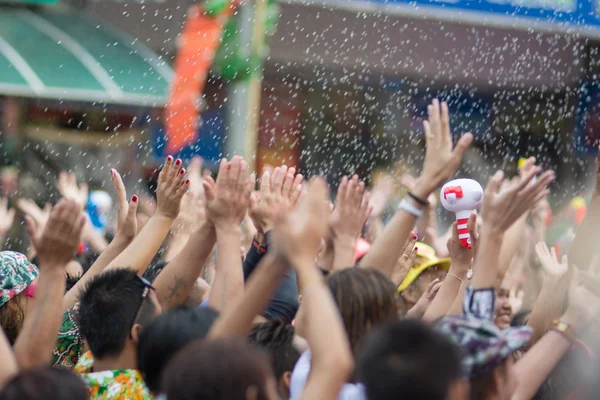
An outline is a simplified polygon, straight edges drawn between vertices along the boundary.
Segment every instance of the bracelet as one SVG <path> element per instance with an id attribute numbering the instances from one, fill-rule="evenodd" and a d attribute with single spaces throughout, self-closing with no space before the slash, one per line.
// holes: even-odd
<path id="1" fill-rule="evenodd" d="M 407 194 L 412 199 L 419 204 L 425 207 L 430 205 L 430 202 L 427 200 L 422 199 L 419 197 L 413 194 L 412 192 L 408 191 Z"/>
<path id="2" fill-rule="evenodd" d="M 423 212 L 423 210 L 421 210 L 414 206 L 405 199 L 403 199 L 400 203 L 398 208 L 418 218 L 422 216 Z"/>
<path id="3" fill-rule="evenodd" d="M 575 342 L 576 337 L 575 333 L 575 329 L 570 325 L 566 323 L 559 320 L 554 320 L 552 323 L 552 327 L 548 330 L 553 331 L 558 333 L 570 342 L 571 344 Z"/>
<path id="4" fill-rule="evenodd" d="M 462 285 L 464 282 L 464 280 L 459 277 L 458 276 L 451 273 L 448 273 L 445 275 L 453 277 L 459 280 L 461 283 Z"/>

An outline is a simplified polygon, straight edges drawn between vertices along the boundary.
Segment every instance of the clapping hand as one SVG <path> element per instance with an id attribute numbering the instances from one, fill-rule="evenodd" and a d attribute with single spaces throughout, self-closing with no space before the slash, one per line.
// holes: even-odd
<path id="1" fill-rule="evenodd" d="M 542 267 L 545 272 L 547 277 L 553 281 L 557 281 L 564 277 L 569 270 L 567 255 L 563 256 L 561 261 L 559 261 L 557 255 L 555 247 L 549 249 L 545 242 L 539 242 L 535 247 L 535 252 Z"/>
<path id="2" fill-rule="evenodd" d="M 221 230 L 238 229 L 247 211 L 250 201 L 250 196 L 255 180 L 254 176 L 248 177 L 248 165 L 241 157 L 235 156 L 229 163 L 225 158 L 221 161 L 217 178 L 215 183 L 212 177 L 207 177 L 203 183 L 207 202 L 206 206 L 207 218 L 214 224 L 217 231 Z"/>
<path id="3" fill-rule="evenodd" d="M 365 183 L 359 180 L 359 176 L 355 175 L 350 179 L 345 176 L 343 177 L 339 186 L 334 208 L 331 216 L 330 227 L 334 243 L 339 241 L 350 244 L 353 246 L 362 229 L 367 218 L 372 210 L 369 206 L 369 195 L 365 191 Z"/>
<path id="4" fill-rule="evenodd" d="M 190 180 L 185 178 L 186 171 L 182 166 L 182 162 L 178 158 L 173 164 L 173 158 L 169 156 L 158 178 L 158 184 L 156 193 L 157 197 L 157 214 L 168 218 L 174 220 L 179 214 L 181 203 L 181 199 L 188 189 L 190 184 Z"/>

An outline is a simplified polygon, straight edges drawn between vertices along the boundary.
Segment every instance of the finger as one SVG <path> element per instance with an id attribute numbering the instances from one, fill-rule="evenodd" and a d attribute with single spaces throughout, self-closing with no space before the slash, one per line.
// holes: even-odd
<path id="1" fill-rule="evenodd" d="M 355 175 L 350 179 L 349 178 L 348 184 L 346 190 L 346 204 L 354 208 L 356 205 L 356 201 L 355 197 L 356 195 L 356 190 L 358 183 L 358 177 L 359 176 Z"/>
<path id="2" fill-rule="evenodd" d="M 222 158 L 220 162 L 219 167 L 218 173 L 216 179 L 216 184 L 220 185 L 225 184 L 227 184 L 228 177 L 227 175 L 229 167 L 229 163 L 226 158 Z"/>
<path id="3" fill-rule="evenodd" d="M 476 211 L 473 211 L 469 218 L 467 225 L 468 231 L 473 241 L 474 240 L 478 240 L 479 236 L 478 232 L 477 219 L 478 215 Z"/>
<path id="4" fill-rule="evenodd" d="M 283 185 L 282 194 L 285 197 L 289 198 L 290 195 L 293 188 L 294 179 L 294 175 L 289 173 L 285 176 Z"/>
<path id="5" fill-rule="evenodd" d="M 451 136 L 450 126 L 449 119 L 449 114 L 448 105 L 446 102 L 442 102 L 441 105 L 441 127 L 442 137 L 449 140 Z"/>
<path id="6" fill-rule="evenodd" d="M 177 158 L 174 163 L 170 171 L 170 173 L 168 177 L 168 181 L 172 183 L 173 183 L 173 180 L 178 178 L 182 165 L 183 165 L 181 159 Z"/>
<path id="7" fill-rule="evenodd" d="M 418 253 L 418 247 L 414 247 L 408 254 L 407 261 L 408 268 L 412 268 L 412 267 L 414 264 L 416 257 Z"/>
<path id="8" fill-rule="evenodd" d="M 215 196 L 215 185 L 216 185 L 212 177 L 210 177 L 204 181 L 203 184 L 206 200 L 210 202 L 214 200 Z"/>
<path id="9" fill-rule="evenodd" d="M 292 205 L 296 205 L 298 202 L 302 194 L 303 190 L 303 185 L 301 184 L 297 184 L 299 185 L 296 185 L 290 197 L 290 200 Z"/>
<path id="10" fill-rule="evenodd" d="M 342 205 L 345 201 L 347 196 L 347 189 L 349 185 L 349 180 L 347 176 L 343 176 L 341 181 L 340 182 L 336 196 L 336 206 Z"/>
<path id="11" fill-rule="evenodd" d="M 250 209 L 252 210 L 257 208 L 260 201 L 260 196 L 259 192 L 252 192 L 250 196 Z"/>
<path id="12" fill-rule="evenodd" d="M 304 179 L 303 175 L 301 174 L 296 174 L 293 183 L 293 189 L 294 189 L 299 185 L 301 185 Z"/>
<path id="13" fill-rule="evenodd" d="M 431 125 L 432 134 L 435 139 L 438 139 L 441 133 L 440 118 L 439 99 L 433 99 L 432 104 L 428 107 L 428 111 L 429 121 Z"/>
<path id="14" fill-rule="evenodd" d="M 365 195 L 365 184 L 363 181 L 359 181 L 354 192 L 354 201 L 356 205 L 356 207 L 360 207 L 363 202 L 363 199 Z M 358 180 L 358 175 L 357 178 Z"/>
<path id="15" fill-rule="evenodd" d="M 128 209 L 127 212 L 127 217 L 128 219 L 132 219 L 136 218 L 137 209 L 139 204 L 138 197 L 137 195 L 133 195 L 129 203 Z"/>
<path id="16" fill-rule="evenodd" d="M 500 186 L 502 182 L 504 175 L 503 171 L 499 169 L 492 177 L 489 181 L 487 186 L 486 189 L 486 195 L 493 195 L 497 193 Z"/>
<path id="17" fill-rule="evenodd" d="M 123 183 L 122 179 L 119 173 L 115 169 L 111 169 L 113 186 L 117 197 L 117 202 L 119 206 L 127 202 L 126 195 L 126 190 Z"/>
<path id="18" fill-rule="evenodd" d="M 177 189 L 176 193 L 176 197 L 180 199 L 187 193 L 188 193 L 190 185 L 190 179 L 185 179 Z"/>
<path id="19" fill-rule="evenodd" d="M 203 159 L 202 158 L 198 156 L 194 156 L 191 161 L 189 167 L 189 171 L 190 175 L 201 176 L 203 163 Z"/>
<path id="20" fill-rule="evenodd" d="M 410 232 L 409 236 L 405 244 L 404 248 L 403 253 L 408 255 L 414 248 L 416 242 L 418 238 L 418 237 L 414 232 Z"/>
<path id="21" fill-rule="evenodd" d="M 266 197 L 267 196 L 271 194 L 271 175 L 269 171 L 264 171 L 260 182 L 260 191 L 261 195 Z"/>
<path id="22" fill-rule="evenodd" d="M 452 153 L 454 162 L 462 160 L 464 153 L 471 144 L 473 140 L 473 136 L 471 133 L 467 133 L 462 135 L 455 146 Z"/>
<path id="23" fill-rule="evenodd" d="M 425 120 L 423 121 L 423 125 L 426 141 L 426 143 L 430 142 L 435 139 L 434 138 L 431 127 L 429 121 Z"/>
<path id="24" fill-rule="evenodd" d="M 236 156 L 232 158 L 231 163 L 228 174 L 228 185 L 231 187 L 236 187 L 238 183 L 238 181 L 241 171 L 242 165 L 241 161 L 242 161 L 240 157 Z"/>
<path id="25" fill-rule="evenodd" d="M 514 188 L 515 191 L 519 192 L 526 188 L 536 175 L 540 172 L 541 172 L 541 167 L 533 167 L 528 173 L 524 174 L 523 178 L 521 178 L 519 182 Z"/>
<path id="26" fill-rule="evenodd" d="M 459 235 L 457 225 L 457 221 L 453 222 L 451 226 L 452 238 L 455 241 L 459 241 Z"/>
<path id="27" fill-rule="evenodd" d="M 86 223 L 86 219 L 85 215 L 81 214 L 80 214 L 73 226 L 72 235 L 73 242 L 77 243 L 78 244 L 81 238 L 82 232 Z"/>
<path id="28" fill-rule="evenodd" d="M 441 283 L 439 278 L 436 278 L 433 280 L 428 284 L 426 292 L 431 293 L 436 284 Z"/>
<path id="29" fill-rule="evenodd" d="M 175 190 L 179 190 L 186 179 L 186 172 L 187 172 L 185 168 L 181 168 L 177 173 L 177 177 L 176 175 L 171 181 L 171 187 Z"/>
<path id="30" fill-rule="evenodd" d="M 170 175 L 173 161 L 173 157 L 169 155 L 166 160 L 164 165 L 160 173 L 159 172 L 158 182 L 161 183 L 165 182 Z"/>
<path id="31" fill-rule="evenodd" d="M 26 229 L 33 247 L 38 249 L 38 244 L 37 237 L 38 239 L 36 225 L 32 218 L 29 215 L 25 216 L 26 225 Z"/>
<path id="32" fill-rule="evenodd" d="M 251 195 L 253 192 L 256 181 L 256 174 L 253 172 L 247 179 L 245 183 L 245 187 L 243 193 L 243 199 L 249 199 Z"/>
<path id="33" fill-rule="evenodd" d="M 276 167 L 273 172 L 271 186 L 271 191 L 274 193 L 281 193 L 282 189 L 283 182 L 285 174 L 282 167 Z"/>
<path id="34" fill-rule="evenodd" d="M 248 176 L 248 165 L 246 161 L 242 159 L 240 161 L 240 170 L 237 178 L 236 185 L 237 190 L 239 190 L 243 191 L 245 187 L 249 177 Z"/>
<path id="35" fill-rule="evenodd" d="M 551 256 L 556 262 L 558 262 L 558 259 L 556 249 L 553 245 L 551 249 L 550 248 Z"/>
<path id="36" fill-rule="evenodd" d="M 437 282 L 432 288 L 430 292 L 430 293 L 434 298 L 435 296 L 443 284 L 443 282 Z"/>

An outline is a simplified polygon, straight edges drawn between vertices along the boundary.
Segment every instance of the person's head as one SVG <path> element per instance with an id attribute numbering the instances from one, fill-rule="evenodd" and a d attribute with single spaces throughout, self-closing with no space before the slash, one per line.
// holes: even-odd
<path id="1" fill-rule="evenodd" d="M 84 400 L 88 398 L 88 391 L 84 383 L 79 376 L 68 370 L 45 366 L 21 372 L 9 381 L 0 393 L 0 400 L 43 400 L 47 399 L 60 400 Z"/>
<path id="2" fill-rule="evenodd" d="M 0 252 L 0 323 L 10 343 L 14 343 L 21 329 L 29 304 L 29 299 L 33 297 L 36 283 L 34 282 L 38 274 L 38 269 L 22 254 L 8 251 Z"/>
<path id="3" fill-rule="evenodd" d="M 450 259 L 439 259 L 435 254 L 435 250 L 431 247 L 423 243 L 418 242 L 415 246 L 418 250 L 413 265 L 398 288 L 401 295 L 403 306 L 405 312 L 412 308 L 427 289 L 428 285 L 435 279 L 438 278 L 443 282 L 450 265 Z"/>
<path id="4" fill-rule="evenodd" d="M 138 276 L 136 272 L 126 269 L 115 269 L 104 272 L 91 280 L 80 296 L 80 319 L 79 324 L 81 333 L 86 340 L 93 355 L 97 359 L 117 357 L 125 350 L 135 353 L 142 329 L 161 313 L 161 308 L 153 288 L 149 282 Z"/>
<path id="5" fill-rule="evenodd" d="M 295 333 L 293 325 L 276 320 L 272 320 L 264 323 L 256 324 L 252 329 L 249 335 L 250 342 L 257 345 L 266 351 L 270 357 L 271 363 L 277 383 L 279 392 L 282 398 L 289 398 L 290 382 L 292 371 L 301 354 L 294 342 Z"/>
<path id="6" fill-rule="evenodd" d="M 501 330 L 491 321 L 469 317 L 444 317 L 436 322 L 435 327 L 443 333 L 448 335 L 453 341 L 463 349 L 463 369 L 468 372 L 471 386 L 470 400 L 510 399 L 518 384 L 518 380 L 513 367 L 514 361 L 513 355 L 530 340 L 532 332 L 531 328 L 527 327 L 509 328 Z"/>
<path id="7" fill-rule="evenodd" d="M 138 345 L 138 367 L 144 378 L 146 384 L 150 391 L 157 393 L 160 388 L 160 381 L 164 367 L 178 351 L 193 340 L 202 339 L 206 336 L 213 323 L 218 318 L 218 313 L 209 307 L 200 309 L 181 306 L 164 313 L 151 322 L 142 332 Z"/>
<path id="8" fill-rule="evenodd" d="M 405 319 L 378 328 L 370 334 L 362 348 L 357 361 L 357 379 L 365 385 L 368 398 L 381 400 L 406 398 L 408 399 L 451 400 L 468 399 L 469 387 L 468 378 L 461 365 L 462 350 L 448 337 L 417 320 Z"/>
<path id="9" fill-rule="evenodd" d="M 253 347 L 243 339 L 231 337 L 231 338 L 209 341 L 194 341 L 178 352 L 165 368 L 161 383 L 161 393 L 165 394 L 168 399 L 189 400 L 201 399 L 206 400 L 277 400 L 278 396 L 275 380 L 266 355 L 261 351 Z"/>
<path id="10" fill-rule="evenodd" d="M 510 293 L 511 289 L 506 280 L 505 280 L 496 291 L 496 300 L 495 304 L 496 308 L 495 313 L 495 322 L 497 326 L 501 329 L 505 329 L 511 326 L 512 314 L 512 306 L 510 300 Z"/>
<path id="11" fill-rule="evenodd" d="M 374 326 L 397 318 L 398 314 L 397 292 L 394 283 L 386 276 L 380 272 L 369 268 L 349 268 L 334 273 L 328 276 L 327 283 L 339 310 L 354 354 L 356 354 L 362 342 Z"/>

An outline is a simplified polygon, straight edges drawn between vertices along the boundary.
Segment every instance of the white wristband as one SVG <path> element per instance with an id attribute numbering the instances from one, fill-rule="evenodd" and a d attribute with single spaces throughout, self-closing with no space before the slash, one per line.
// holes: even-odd
<path id="1" fill-rule="evenodd" d="M 405 199 L 403 199 L 400 203 L 398 208 L 408 213 L 413 215 L 418 218 L 422 216 L 423 212 L 423 210 L 419 209 L 413 205 Z"/>

